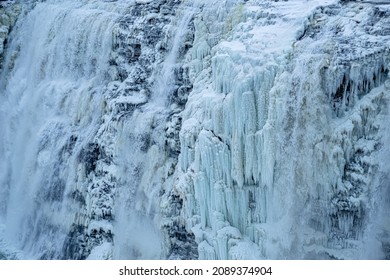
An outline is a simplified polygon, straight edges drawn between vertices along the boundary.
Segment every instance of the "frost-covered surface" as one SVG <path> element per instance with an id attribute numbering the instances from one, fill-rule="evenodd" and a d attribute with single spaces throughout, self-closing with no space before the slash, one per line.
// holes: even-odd
<path id="1" fill-rule="evenodd" d="M 389 5 L 340 1 L 271 1 L 267 0 L 231 1 L 124 1 L 50 1 L 20 5 L 9 4 L 1 11 L 2 45 L 6 46 L 0 80 L 0 221 L 0 258 L 87 259 L 257 259 L 390 258 L 390 206 L 389 151 L 390 135 L 388 108 L 390 85 L 388 74 L 390 54 Z M 21 15 L 10 33 L 18 14 L 22 9 Z"/>

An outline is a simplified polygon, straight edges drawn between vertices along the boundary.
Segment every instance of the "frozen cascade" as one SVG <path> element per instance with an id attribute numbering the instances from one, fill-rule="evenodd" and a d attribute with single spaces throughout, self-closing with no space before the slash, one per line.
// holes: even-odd
<path id="1" fill-rule="evenodd" d="M 329 1 L 320 7 L 299 1 L 272 4 L 265 1 L 249 1 L 242 5 L 235 5 L 219 23 L 210 23 L 214 8 L 205 9 L 196 23 L 193 57 L 193 69 L 194 89 L 183 112 L 183 127 L 180 134 L 181 148 L 176 187 L 185 201 L 182 214 L 199 245 L 199 257 L 207 259 L 289 258 L 385 258 L 388 254 L 389 221 L 378 205 L 389 204 L 379 197 L 388 194 L 388 184 L 385 176 L 388 172 L 388 150 L 385 150 L 388 95 L 388 89 L 384 84 L 388 80 L 389 58 L 388 32 L 382 28 L 387 25 L 388 7 Z M 226 31 L 227 22 L 235 23 Z M 292 25 L 297 32 L 290 32 Z"/>
<path id="2" fill-rule="evenodd" d="M 260 259 L 264 258 L 279 259 L 390 259 L 390 245 L 389 132 L 390 7 L 381 4 L 331 0 L 315 1 L 270 1 L 266 0 L 188 1 L 146 0 L 124 1 L 50 1 L 22 4 L 9 3 L 0 17 L 0 239 L 0 258 L 88 259 Z"/>

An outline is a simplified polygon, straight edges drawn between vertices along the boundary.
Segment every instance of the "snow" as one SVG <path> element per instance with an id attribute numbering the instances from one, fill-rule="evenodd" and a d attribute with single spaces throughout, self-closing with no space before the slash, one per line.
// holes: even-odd
<path id="1" fill-rule="evenodd" d="M 112 258 L 112 243 L 111 243 L 106 242 L 102 244 L 93 248 L 90 254 L 87 259 L 88 260 L 107 260 Z"/>

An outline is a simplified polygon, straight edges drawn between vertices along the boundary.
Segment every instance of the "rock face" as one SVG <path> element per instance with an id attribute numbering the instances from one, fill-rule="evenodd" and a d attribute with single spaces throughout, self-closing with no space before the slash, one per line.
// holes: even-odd
<path id="1" fill-rule="evenodd" d="M 0 197 L 0 258 L 74 259 L 368 259 L 390 258 L 390 186 L 389 182 L 390 132 L 388 125 L 390 38 L 388 5 L 347 1 L 216 1 L 101 1 L 75 1 L 32 1 L 28 4 L 0 3 L 0 131 Z"/>
<path id="2" fill-rule="evenodd" d="M 4 1 L 4 3 L 0 3 L 0 71 L 2 68 L 2 64 L 4 49 L 6 48 L 7 38 L 19 15 L 21 9 L 19 5 L 15 5 L 10 1 Z"/>

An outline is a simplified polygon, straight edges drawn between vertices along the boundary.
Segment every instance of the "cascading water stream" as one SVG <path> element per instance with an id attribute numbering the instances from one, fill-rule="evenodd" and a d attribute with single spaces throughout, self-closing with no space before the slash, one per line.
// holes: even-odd
<path id="1" fill-rule="evenodd" d="M 158 194 L 159 186 L 144 182 L 146 178 L 153 177 L 152 173 L 156 171 L 154 166 L 164 149 L 165 143 L 161 137 L 164 133 L 166 119 L 169 112 L 169 99 L 175 88 L 176 77 L 174 72 L 178 70 L 178 59 L 184 52 L 183 47 L 190 23 L 196 11 L 196 5 L 192 3 L 186 3 L 177 9 L 181 12 L 178 23 L 172 25 L 168 33 L 172 35 L 172 39 L 168 40 L 169 50 L 161 64 L 156 67 L 153 74 L 154 82 L 151 91 L 151 101 L 138 109 L 127 119 L 122 124 L 124 133 L 120 138 L 124 141 L 117 154 L 130 153 L 130 157 L 122 158 L 120 164 L 123 175 L 132 174 L 128 176 L 119 176 L 123 179 L 118 190 L 116 210 L 117 221 L 114 226 L 115 234 L 114 240 L 115 246 L 113 255 L 114 259 L 159 259 L 163 257 L 163 237 L 161 233 L 161 218 L 158 210 L 160 201 Z M 146 151 L 145 146 L 146 139 L 156 143 L 152 148 Z M 150 129 L 151 123 L 155 123 L 152 130 Z"/>
<path id="2" fill-rule="evenodd" d="M 0 188 L 3 220 L 6 226 L 5 236 L 8 241 L 24 251 L 26 258 L 70 258 L 64 254 L 63 247 L 70 227 L 79 211 L 71 198 L 77 185 L 81 149 L 93 138 L 100 120 L 101 91 L 107 80 L 106 72 L 112 41 L 112 29 L 119 14 L 108 8 L 99 9 L 99 3 L 84 4 L 77 1 L 67 1 L 60 4 L 53 0 L 46 3 L 38 3 L 17 25 L 12 36 L 5 63 L 6 68 L 1 75 L 0 85 L 1 91 L 1 113 L 0 128 L 3 133 L 0 145 L 2 168 L 0 176 Z"/>
<path id="3" fill-rule="evenodd" d="M 112 258 L 162 258 L 162 238 L 159 233 L 158 202 L 158 188 L 143 182 L 150 173 L 146 167 L 155 161 L 150 155 L 159 155 L 164 148 L 163 131 L 167 114 L 167 101 L 174 88 L 175 71 L 189 25 L 196 9 L 185 5 L 177 25 L 172 25 L 169 32 L 173 34 L 168 53 L 155 75 L 158 85 L 152 93 L 152 100 L 131 115 L 114 122 L 104 124 L 103 109 L 106 105 L 103 95 L 110 78 L 108 71 L 111 59 L 113 30 L 122 10 L 120 3 L 65 1 L 50 1 L 36 5 L 15 28 L 4 64 L 8 68 L 2 73 L 0 86 L 2 90 L 1 129 L 5 132 L 0 146 L 2 167 L 0 179 L 1 185 L 2 218 L 5 225 L 6 240 L 24 252 L 24 258 L 83 258 L 89 251 L 80 252 L 80 244 L 91 242 L 90 246 L 98 246 L 91 254 L 92 259 L 102 251 L 110 251 L 110 245 L 95 234 L 104 230 L 106 239 L 116 245 L 112 250 Z M 116 142 L 113 147 L 114 169 L 109 168 L 111 175 L 119 179 L 113 183 L 115 195 L 105 187 L 106 181 L 98 176 L 107 172 L 96 162 L 106 156 L 96 137 L 111 137 L 102 135 L 106 128 L 118 130 L 108 141 Z M 158 139 L 155 147 L 148 150 L 147 144 L 149 138 Z M 98 244 L 85 240 L 85 236 L 93 236 L 98 240 Z M 147 123 L 157 123 L 152 131 Z M 105 203 L 115 203 L 104 208 Z M 10 115 L 8 108 L 14 108 Z"/>
<path id="4" fill-rule="evenodd" d="M 198 10 L 200 5 L 201 5 L 201 1 L 191 1 L 190 3 L 186 3 L 181 11 L 182 12 L 179 17 L 179 21 L 174 25 L 173 32 L 170 33 L 173 35 L 171 42 L 169 42 L 169 52 L 164 60 L 161 70 L 160 69 L 155 78 L 155 84 L 153 97 L 156 103 L 166 106 L 171 96 L 175 86 L 175 70 L 177 70 L 177 61 L 180 54 L 184 52 L 185 42 L 188 31 L 189 25 L 195 14 Z"/>

